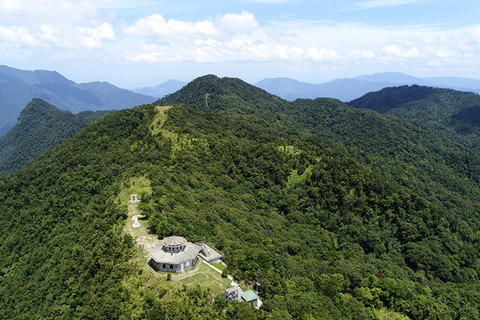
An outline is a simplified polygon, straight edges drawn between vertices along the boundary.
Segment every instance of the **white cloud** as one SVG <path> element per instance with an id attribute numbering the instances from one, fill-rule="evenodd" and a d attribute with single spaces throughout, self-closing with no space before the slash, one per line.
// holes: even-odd
<path id="1" fill-rule="evenodd" d="M 22 8 L 23 4 L 22 1 L 16 0 L 1 0 L 0 3 L 1 12 L 13 12 L 18 11 Z"/>
<path id="2" fill-rule="evenodd" d="M 304 47 L 295 43 L 296 34 L 269 27 L 260 27 L 253 14 L 244 10 L 240 13 L 230 13 L 217 17 L 215 22 L 208 20 L 193 22 L 166 20 L 162 15 L 156 14 L 140 19 L 131 25 L 125 25 L 123 29 L 126 35 L 137 41 L 154 41 L 155 45 L 149 44 L 142 46 L 140 50 L 132 49 L 122 57 L 130 61 L 158 62 L 177 61 L 192 61 L 201 63 L 220 62 L 231 62 L 300 61 L 328 61 L 333 62 L 343 58 L 335 51 L 310 45 Z"/>
<path id="3" fill-rule="evenodd" d="M 289 60 L 293 61 L 304 60 L 306 52 L 302 48 L 285 45 L 259 43 L 255 43 L 250 40 L 244 39 L 234 39 L 227 41 L 222 41 L 211 39 L 206 40 L 198 39 L 191 46 L 182 48 L 169 46 L 164 46 L 157 44 L 151 44 L 143 46 L 140 53 L 130 53 L 124 56 L 128 61 L 157 63 L 166 62 L 180 62 L 187 61 L 201 63 L 246 61 L 251 62 L 259 62 Z"/>
<path id="4" fill-rule="evenodd" d="M 15 27 L 6 27 L 0 26 L 0 44 L 7 47 L 42 47 L 46 48 L 51 47 L 69 48 L 78 47 L 84 47 L 88 49 L 96 48 L 101 46 L 104 40 L 113 41 L 115 37 L 112 26 L 108 22 L 99 26 L 91 28 L 81 27 L 64 27 L 47 24 L 40 25 L 35 28 Z"/>
<path id="5" fill-rule="evenodd" d="M 167 21 L 161 14 L 154 14 L 153 15 L 137 20 L 132 26 L 125 25 L 123 29 L 125 35 L 134 37 L 164 39 L 189 41 L 196 38 L 201 38 L 218 37 L 220 32 L 215 26 L 213 22 L 208 20 L 199 21 L 194 23 L 190 22 L 175 20 L 172 19 Z"/>
<path id="6" fill-rule="evenodd" d="M 37 44 L 37 42 L 33 36 L 32 36 L 27 28 L 21 27 L 8 27 L 0 26 L 0 42 L 5 42 L 9 46 L 28 46 Z"/>
<path id="7" fill-rule="evenodd" d="M 131 61 L 140 61 L 152 63 L 179 62 L 216 63 L 271 62 L 310 64 L 312 67 L 348 70 L 361 67 L 366 69 L 386 65 L 406 72 L 405 66 L 421 69 L 465 65 L 478 66 L 480 47 L 480 26 L 458 29 L 435 28 L 426 26 L 372 26 L 365 24 L 336 24 L 331 21 L 309 21 L 290 19 L 283 19 L 261 25 L 252 13 L 245 11 L 239 13 L 228 13 L 208 20 L 192 21 L 167 20 L 161 15 L 146 17 L 124 27 L 124 32 L 129 44 L 121 58 Z M 397 5 L 407 2 L 403 1 L 368 2 L 369 6 L 378 5 Z"/>
<path id="8" fill-rule="evenodd" d="M 312 58 L 316 61 L 334 61 L 341 60 L 342 58 L 338 53 L 332 50 L 329 50 L 322 48 L 313 47 L 308 49 L 307 55 Z"/>
<path id="9" fill-rule="evenodd" d="M 350 57 L 358 59 L 362 58 L 367 59 L 371 59 L 375 57 L 375 54 L 370 50 L 364 50 L 366 49 L 361 50 L 353 49 L 349 54 Z"/>
<path id="10" fill-rule="evenodd" d="M 39 47 L 84 48 L 88 49 L 100 47 L 104 40 L 111 41 L 116 40 L 112 25 L 102 21 L 101 16 L 92 2 L 87 0 L 74 1 L 64 0 L 0 0 L 0 46 L 9 47 L 27 47 L 34 46 Z"/>
<path id="11" fill-rule="evenodd" d="M 107 40 L 111 41 L 115 40 L 115 35 L 113 29 L 111 25 L 107 23 L 103 23 L 102 25 L 96 28 L 91 28 L 77 27 L 75 32 L 77 41 L 84 46 L 88 48 L 95 48 L 101 46 L 103 40 Z"/>
<path id="12" fill-rule="evenodd" d="M 388 56 L 402 57 L 402 53 L 400 50 L 397 46 L 386 46 L 381 49 L 384 54 Z"/>
<path id="13" fill-rule="evenodd" d="M 52 23 L 66 25 L 78 25 L 90 21 L 97 20 L 100 16 L 95 6 L 91 1 L 85 0 L 78 1 L 60 0 L 0 0 L 0 20 L 2 24 L 18 24 L 23 23 L 27 24 L 44 23 Z"/>
<path id="14" fill-rule="evenodd" d="M 157 39 L 164 40 L 179 40 L 187 42 L 194 41 L 198 39 L 218 39 L 237 34 L 245 34 L 254 31 L 259 26 L 253 14 L 243 10 L 240 14 L 234 13 L 229 13 L 217 17 L 216 21 L 205 20 L 194 22 L 174 20 L 174 19 L 167 20 L 160 14 L 154 14 L 137 20 L 131 25 L 124 25 L 123 30 L 125 35 L 132 37 Z"/>
<path id="15" fill-rule="evenodd" d="M 166 13 L 147 15 L 128 24 L 119 19 L 110 20 L 99 12 L 99 8 L 108 9 L 135 7 L 132 2 L 120 0 L 0 0 L 0 46 L 2 57 L 29 54 L 33 57 L 39 52 L 44 56 L 67 60 L 73 55 L 82 56 L 84 60 L 100 60 L 97 55 L 113 57 L 130 62 L 162 63 L 167 62 L 225 63 L 264 62 L 283 63 L 283 67 L 300 64 L 307 70 L 314 68 L 342 68 L 346 70 L 359 66 L 366 69 L 379 63 L 390 66 L 411 66 L 421 68 L 442 68 L 464 66 L 478 67 L 480 59 L 480 25 L 454 29 L 413 25 L 407 26 L 376 26 L 365 24 L 337 23 L 330 21 L 296 20 L 294 15 L 273 21 L 259 23 L 254 13 L 245 10 L 218 15 L 213 10 L 210 17 L 188 21 L 184 19 L 168 19 Z M 358 0 L 360 8 L 365 9 L 414 3 L 422 0 Z M 154 0 L 139 0 L 143 5 L 152 4 Z M 272 3 L 285 3 L 283 0 L 263 0 Z"/>
<path id="16" fill-rule="evenodd" d="M 476 41 L 480 41 L 480 26 L 475 26 L 477 27 L 472 28 L 471 33 L 473 37 L 474 37 Z"/>
<path id="17" fill-rule="evenodd" d="M 229 13 L 219 17 L 217 23 L 219 29 L 225 32 L 230 34 L 245 33 L 257 29 L 259 25 L 255 18 L 255 15 L 244 10 L 239 14 L 233 13 Z"/>
<path id="18" fill-rule="evenodd" d="M 316 22 L 308 21 L 282 21 L 266 26 L 259 25 L 252 14 L 242 10 L 242 13 L 227 14 L 212 20 L 193 22 L 166 20 L 161 16 L 141 19 L 124 29 L 132 44 L 122 57 L 130 61 L 142 61 L 156 63 L 172 61 L 180 62 L 185 61 L 203 63 L 226 62 L 269 62 L 279 61 L 329 64 L 345 67 L 372 64 L 377 62 L 384 63 L 408 63 L 422 67 L 433 64 L 436 59 L 443 65 L 455 60 L 473 63 L 480 49 L 480 26 L 450 31 L 419 26 L 391 27 L 381 27 L 356 24 L 335 24 L 323 21 Z"/>
<path id="19" fill-rule="evenodd" d="M 418 49 L 416 47 L 408 48 L 409 49 L 404 48 L 400 48 L 395 45 L 391 45 L 393 46 L 386 46 L 381 48 L 381 51 L 387 56 L 395 58 L 404 58 L 402 59 L 418 58 L 420 57 L 420 53 Z"/>

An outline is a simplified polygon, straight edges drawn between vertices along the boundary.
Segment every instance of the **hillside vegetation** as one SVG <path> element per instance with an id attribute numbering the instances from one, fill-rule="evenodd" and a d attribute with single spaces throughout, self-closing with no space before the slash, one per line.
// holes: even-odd
<path id="1" fill-rule="evenodd" d="M 337 100 L 327 98 L 311 99 L 298 99 L 293 102 L 288 102 L 250 85 L 238 79 L 230 78 L 220 78 L 210 75 L 195 80 L 177 92 L 157 102 L 169 104 L 183 103 L 198 110 L 209 110 L 221 113 L 236 113 L 253 114 L 272 123 L 280 123 L 287 127 L 325 137 L 341 144 L 361 150 L 380 157 L 382 163 L 386 161 L 395 166 L 411 165 L 409 171 L 419 171 L 437 182 L 445 185 L 457 192 L 469 197 L 480 197 L 477 186 L 480 181 L 480 154 L 478 149 L 466 144 L 461 140 L 446 138 L 443 130 L 432 131 L 432 129 L 410 121 L 400 121 L 396 118 L 366 109 L 359 110 Z M 204 100 L 208 95 L 208 105 Z"/>
<path id="2" fill-rule="evenodd" d="M 474 146 L 480 144 L 480 97 L 477 93 L 456 91 L 449 89 L 442 89 L 412 85 L 393 88 L 387 88 L 377 92 L 373 92 L 350 102 L 351 105 L 357 108 L 366 108 L 374 110 L 380 113 L 388 114 L 398 118 L 407 120 L 421 126 L 435 131 L 435 133 L 445 139 L 455 140 L 459 139 L 470 146 Z"/>
<path id="3" fill-rule="evenodd" d="M 73 114 L 67 111 L 62 111 L 40 99 L 33 99 L 24 109 L 20 115 L 15 126 L 6 134 L 0 137 L 0 175 L 11 173 L 21 168 L 33 160 L 41 154 L 51 149 L 59 143 L 64 140 L 75 135 L 89 123 L 96 119 L 112 112 L 113 111 L 99 111 L 95 112 L 89 111 L 82 112 L 78 114 Z"/>
<path id="4" fill-rule="evenodd" d="M 480 307 L 479 212 L 478 196 L 479 187 L 461 175 L 462 158 L 446 163 L 446 153 L 457 154 L 455 146 L 420 128 L 370 110 L 357 110 L 335 100 L 298 100 L 291 104 L 235 79 L 224 79 L 208 76 L 196 80 L 177 93 L 159 102 L 166 105 L 178 99 L 200 111 L 181 104 L 170 108 L 147 105 L 105 116 L 12 175 L 0 178 L 0 245 L 0 318 L 13 319 L 43 318 L 126 319 L 477 319 Z M 139 209 L 147 216 L 154 232 L 160 236 L 181 235 L 192 241 L 207 241 L 224 253 L 229 273 L 250 283 L 260 281 L 263 305 L 258 311 L 243 303 L 226 304 L 218 293 L 197 287 L 178 288 L 148 273 L 131 236 L 121 233 L 128 213 L 119 196 L 132 189 L 134 180 L 150 181 L 149 192 L 141 193 Z M 437 162 L 437 169 L 448 170 L 435 176 L 429 166 Z M 398 150 L 398 145 L 411 147 Z"/>

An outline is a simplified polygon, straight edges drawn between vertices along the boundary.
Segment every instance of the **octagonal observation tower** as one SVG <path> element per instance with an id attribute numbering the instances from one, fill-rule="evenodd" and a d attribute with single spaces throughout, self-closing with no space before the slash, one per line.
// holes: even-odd
<path id="1" fill-rule="evenodd" d="M 176 236 L 166 237 L 162 242 L 162 246 L 154 249 L 149 253 L 150 259 L 150 263 L 154 265 L 158 271 L 179 272 L 193 267 L 197 261 L 200 248 L 196 245 L 187 241 L 184 237 Z"/>

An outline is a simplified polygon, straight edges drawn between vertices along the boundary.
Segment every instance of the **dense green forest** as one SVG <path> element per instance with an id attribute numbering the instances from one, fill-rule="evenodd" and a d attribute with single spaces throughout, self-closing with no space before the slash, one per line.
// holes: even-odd
<path id="1" fill-rule="evenodd" d="M 33 99 L 23 110 L 18 118 L 17 123 L 9 132 L 4 135 L 0 136 L 0 175 L 11 173 L 21 168 L 33 160 L 41 154 L 49 150 L 62 141 L 75 135 L 89 123 L 96 119 L 112 112 L 113 111 L 85 111 L 78 114 L 72 114 L 71 112 L 59 110 L 54 106 L 40 99 Z"/>
<path id="2" fill-rule="evenodd" d="M 357 148 L 370 154 L 379 156 L 393 165 L 401 166 L 405 163 L 411 164 L 414 168 L 437 182 L 445 185 L 457 192 L 469 197 L 480 197 L 477 185 L 480 181 L 480 150 L 464 139 L 445 138 L 446 131 L 432 129 L 404 119 L 400 121 L 396 118 L 366 109 L 356 109 L 335 99 L 324 98 L 312 99 L 298 99 L 293 102 L 288 102 L 269 94 L 263 90 L 247 84 L 240 79 L 230 78 L 219 78 L 211 74 L 195 80 L 180 90 L 158 101 L 158 103 L 172 104 L 183 103 L 198 110 L 207 110 L 223 113 L 236 113 L 253 114 L 273 123 L 279 123 L 287 127 L 325 137 L 348 147 Z M 458 92 L 459 97 L 479 97 L 475 94 L 459 92 L 453 90 L 428 88 L 424 90 L 438 90 L 452 94 Z M 396 88 L 388 88 L 379 92 L 380 96 L 384 90 L 391 90 L 393 96 Z M 408 87 L 398 87 L 399 95 Z M 421 93 L 414 96 L 421 99 Z M 365 96 L 375 96 L 373 92 Z M 412 86 L 412 89 L 425 87 Z M 450 98 L 451 104 L 455 99 Z"/>
<path id="3" fill-rule="evenodd" d="M 105 116 L 12 175 L 0 177 L 0 318 L 11 319 L 43 318 L 127 319 L 478 319 L 480 304 L 480 250 L 478 169 L 470 165 L 455 144 L 415 125 L 368 110 L 359 110 L 332 99 L 302 100 L 288 103 L 235 79 L 207 76 L 194 81 L 158 104 L 179 104 L 165 111 L 153 105 L 142 106 Z M 151 191 L 140 194 L 142 210 L 159 236 L 181 235 L 192 241 L 207 241 L 224 253 L 229 273 L 238 279 L 261 282 L 260 295 L 264 303 L 258 311 L 243 303 L 226 304 L 216 293 L 197 287 L 173 288 L 142 271 L 132 259 L 138 252 L 131 236 L 121 233 L 127 213 L 118 196 L 138 176 L 150 182 Z"/>
<path id="4" fill-rule="evenodd" d="M 415 85 L 411 86 L 404 86 L 392 88 L 386 88 L 377 92 L 372 92 L 350 102 L 351 105 L 357 108 L 366 108 L 374 110 L 380 113 L 388 114 L 401 119 L 405 119 L 423 127 L 433 131 L 439 136 L 447 140 L 459 140 L 470 147 L 478 146 L 480 142 L 480 97 L 477 93 L 456 91 L 456 90 L 425 87 Z"/>

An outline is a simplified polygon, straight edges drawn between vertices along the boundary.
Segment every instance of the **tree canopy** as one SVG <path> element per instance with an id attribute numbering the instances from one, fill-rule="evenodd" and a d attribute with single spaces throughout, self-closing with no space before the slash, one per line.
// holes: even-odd
<path id="1" fill-rule="evenodd" d="M 479 222 L 478 184 L 469 181 L 479 173 L 464 164 L 464 157 L 446 162 L 448 154 L 459 155 L 455 146 L 433 134 L 402 121 L 367 110 L 358 110 L 334 100 L 298 100 L 290 105 L 265 95 L 253 96 L 256 91 L 232 79 L 228 91 L 216 77 L 211 79 L 226 93 L 216 97 L 209 86 L 210 108 L 223 101 L 225 108 L 217 112 L 177 105 L 167 110 L 154 105 L 146 105 L 105 116 L 12 175 L 0 177 L 0 306 L 0 318 L 11 319 L 43 318 L 140 319 L 408 319 L 476 319 L 480 307 Z M 260 296 L 264 303 L 258 311 L 243 303 L 226 304 L 216 293 L 199 287 L 174 288 L 140 271 L 132 259 L 136 251 L 131 236 L 121 233 L 128 212 L 118 196 L 135 176 L 149 180 L 151 192 L 140 193 L 142 211 L 159 237 L 181 235 L 192 241 L 207 241 L 224 253 L 229 274 L 249 282 L 260 282 Z M 183 93 L 205 104 L 205 91 Z M 209 83 L 191 83 L 196 91 Z M 361 136 L 362 131 L 371 134 L 369 143 Z M 462 171 L 472 169 L 470 177 Z M 252 104 L 261 110 L 257 115 Z M 345 128 L 355 129 L 350 135 Z"/>

